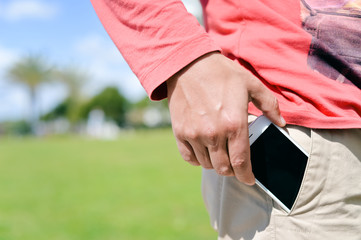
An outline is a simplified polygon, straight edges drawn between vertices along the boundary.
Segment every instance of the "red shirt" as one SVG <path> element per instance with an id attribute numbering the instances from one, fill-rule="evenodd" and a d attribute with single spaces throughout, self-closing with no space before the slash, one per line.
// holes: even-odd
<path id="1" fill-rule="evenodd" d="M 298 0 L 289 1 L 261 0 L 244 1 L 236 0 L 203 0 L 206 31 L 200 26 L 195 18 L 187 12 L 180 0 L 92 0 L 93 5 L 106 30 L 144 87 L 151 99 L 155 100 L 166 98 L 166 87 L 165 82 L 169 77 L 194 60 L 205 53 L 217 50 L 221 50 L 223 54 L 250 68 L 275 95 L 279 102 L 281 111 L 288 124 L 294 124 L 314 128 L 361 128 L 361 90 L 354 85 L 344 84 L 330 79 L 310 68 L 307 63 L 307 59 L 312 38 L 310 34 L 304 31 L 302 27 L 300 3 Z M 250 104 L 249 113 L 260 115 L 260 111 Z"/>

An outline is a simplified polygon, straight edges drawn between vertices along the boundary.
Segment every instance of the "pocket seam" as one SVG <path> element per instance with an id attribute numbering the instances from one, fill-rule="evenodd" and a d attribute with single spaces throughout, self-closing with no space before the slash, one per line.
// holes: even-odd
<path id="1" fill-rule="evenodd" d="M 300 195 L 301 195 L 304 189 L 304 187 L 307 175 L 308 175 L 310 163 L 313 158 L 314 139 L 314 133 L 313 129 L 310 129 L 311 134 L 310 138 L 311 142 L 309 156 L 307 160 L 307 163 L 302 181 L 300 188 L 294 203 L 288 214 L 287 212 L 287 216 L 292 216 L 296 207 L 297 207 Z"/>

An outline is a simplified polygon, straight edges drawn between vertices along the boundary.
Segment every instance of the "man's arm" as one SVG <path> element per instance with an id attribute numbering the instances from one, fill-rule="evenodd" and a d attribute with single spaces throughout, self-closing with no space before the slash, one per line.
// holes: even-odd
<path id="1" fill-rule="evenodd" d="M 277 100 L 273 95 L 256 77 L 243 67 L 218 53 L 209 53 L 199 58 L 167 81 L 169 105 L 173 129 L 179 150 L 184 160 L 193 165 L 200 165 L 207 169 L 215 169 L 219 175 L 236 176 L 239 181 L 253 185 L 255 180 L 252 171 L 250 160 L 250 152 L 248 136 L 248 104 L 251 100 L 271 121 L 280 126 L 286 125 L 279 111 Z"/>
<path id="2" fill-rule="evenodd" d="M 199 57 L 209 52 L 219 50 L 220 49 L 200 25 L 195 17 L 187 12 L 181 0 L 91 0 L 93 6 L 104 27 L 115 44 L 139 80 L 151 99 L 158 100 L 167 97 L 166 80 L 185 66 Z"/>
<path id="3" fill-rule="evenodd" d="M 193 165 L 201 165 L 205 168 L 213 168 L 221 175 L 235 175 L 240 181 L 250 184 L 254 183 L 249 156 L 248 126 L 247 119 L 248 114 L 247 109 L 250 100 L 259 108 L 276 124 L 283 126 L 276 98 L 272 94 L 261 82 L 246 69 L 215 51 L 219 49 L 196 21 L 194 17 L 188 14 L 180 0 L 154 0 L 150 1 L 142 0 L 92 0 L 92 4 L 106 29 L 128 63 L 136 74 L 149 95 L 153 99 L 159 99 L 168 96 L 172 124 L 178 147 L 183 158 Z"/>

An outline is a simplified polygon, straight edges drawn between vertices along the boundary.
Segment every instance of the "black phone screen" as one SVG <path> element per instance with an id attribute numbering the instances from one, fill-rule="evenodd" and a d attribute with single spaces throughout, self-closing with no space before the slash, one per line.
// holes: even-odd
<path id="1" fill-rule="evenodd" d="M 272 124 L 256 139 L 256 141 L 251 146 L 251 155 L 252 169 L 256 179 L 260 182 L 282 202 L 287 207 L 291 209 L 299 191 L 302 181 L 307 163 L 308 157 L 283 134 Z"/>

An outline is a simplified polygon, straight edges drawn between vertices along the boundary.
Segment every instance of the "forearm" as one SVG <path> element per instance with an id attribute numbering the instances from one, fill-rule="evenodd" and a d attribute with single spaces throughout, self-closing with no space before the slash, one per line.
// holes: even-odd
<path id="1" fill-rule="evenodd" d="M 219 49 L 201 26 L 200 26 L 195 17 L 188 13 L 180 0 L 154 0 L 150 1 L 142 0 L 91 0 L 92 3 L 100 19 L 108 33 L 133 71 L 137 76 L 150 97 L 153 99 L 160 99 L 166 97 L 166 88 L 164 82 L 173 75 L 188 64 L 206 53 Z"/>

